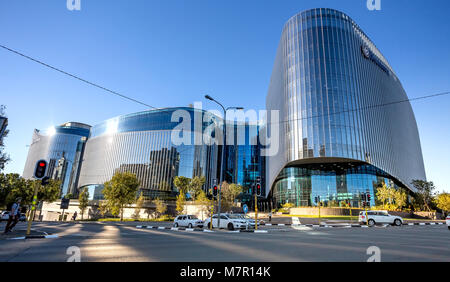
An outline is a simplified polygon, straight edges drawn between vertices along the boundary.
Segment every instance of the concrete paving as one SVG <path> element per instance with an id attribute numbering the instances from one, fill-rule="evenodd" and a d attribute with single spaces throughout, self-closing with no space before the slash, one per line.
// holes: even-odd
<path id="1" fill-rule="evenodd" d="M 81 261 L 206 261 L 229 261 L 233 262 L 246 261 L 358 261 L 362 262 L 368 260 L 367 249 L 371 246 L 377 246 L 381 252 L 381 261 L 450 261 L 450 232 L 445 225 L 416 226 L 359 228 L 320 228 L 289 226 L 269 226 L 259 228 L 269 233 L 235 233 L 224 230 L 213 232 L 197 232 L 151 229 L 138 229 L 135 222 L 115 223 L 44 223 L 33 223 L 34 230 L 58 235 L 58 238 L 23 240 L 0 240 L 0 261 L 66 261 L 73 257 L 74 250 L 79 250 Z M 172 224 L 168 223 L 152 223 L 152 225 L 167 226 Z M 24 229 L 25 223 L 19 223 L 17 229 Z M 0 228 L 5 227 L 2 222 Z"/>

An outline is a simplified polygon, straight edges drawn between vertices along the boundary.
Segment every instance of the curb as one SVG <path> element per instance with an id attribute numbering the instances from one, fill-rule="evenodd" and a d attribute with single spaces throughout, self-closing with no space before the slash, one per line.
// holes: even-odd
<path id="1" fill-rule="evenodd" d="M 424 223 L 403 223 L 403 225 L 410 225 L 408 226 L 417 225 L 423 225 L 421 226 L 426 225 L 442 225 L 445 223 L 437 222 L 428 222 Z"/>
<path id="2" fill-rule="evenodd" d="M 30 235 L 26 236 L 12 238 L 8 238 L 5 240 L 18 240 L 35 239 L 45 239 L 58 238 L 58 235 Z"/>

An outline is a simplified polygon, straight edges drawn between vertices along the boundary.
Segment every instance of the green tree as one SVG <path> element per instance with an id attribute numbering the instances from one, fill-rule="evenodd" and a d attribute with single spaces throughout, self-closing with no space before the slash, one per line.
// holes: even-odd
<path id="1" fill-rule="evenodd" d="M 189 186 L 189 192 L 194 202 L 202 190 L 202 186 L 205 184 L 206 180 L 204 176 L 199 177 L 197 176 L 196 176 L 190 181 Z"/>
<path id="2" fill-rule="evenodd" d="M 389 189 L 384 182 L 381 185 L 377 187 L 376 192 L 376 200 L 384 206 L 385 206 L 387 201 L 389 200 L 390 194 Z"/>
<path id="3" fill-rule="evenodd" d="M 0 136 L 0 171 L 1 173 L 4 169 L 6 164 L 10 161 L 10 157 L 9 156 L 4 150 L 5 145 L 4 144 L 4 140 L 7 136 L 10 130 L 6 129 L 3 134 L 4 135 Z M 5 111 L 6 107 L 4 105 L 0 105 L 0 116 L 6 117 L 5 116 Z"/>
<path id="4" fill-rule="evenodd" d="M 84 188 L 80 194 L 79 197 L 79 208 L 81 212 L 81 219 L 83 220 L 84 213 L 87 207 L 88 207 L 89 199 L 89 193 L 87 189 L 88 188 Z"/>
<path id="5" fill-rule="evenodd" d="M 443 212 L 448 214 L 450 211 L 450 193 L 442 193 L 438 195 L 437 195 L 434 200 L 437 207 L 443 211 Z"/>
<path id="6" fill-rule="evenodd" d="M 233 205 L 234 207 L 234 202 L 238 195 L 242 193 L 244 188 L 240 185 L 232 183 L 233 184 L 228 184 L 227 182 L 223 182 L 221 187 L 222 205 L 225 210 L 230 209 Z"/>
<path id="7" fill-rule="evenodd" d="M 180 193 L 186 193 L 188 192 L 191 180 L 192 179 L 182 176 L 176 176 L 174 179 L 174 184 L 177 189 L 178 189 Z"/>
<path id="8" fill-rule="evenodd" d="M 163 203 L 165 202 L 163 201 L 158 198 L 154 201 L 154 202 L 156 206 L 156 212 L 158 213 L 158 217 L 161 217 L 167 210 L 167 204 Z"/>
<path id="9" fill-rule="evenodd" d="M 125 205 L 128 205 L 134 203 L 136 199 L 137 190 L 140 184 L 135 174 L 128 172 L 116 172 L 110 181 L 104 182 L 104 188 L 102 192 L 110 210 L 112 214 L 116 216 L 120 213 L 120 220 L 123 221 L 123 213 Z"/>
<path id="10" fill-rule="evenodd" d="M 395 206 L 397 209 L 401 210 L 406 206 L 407 202 L 407 196 L 406 192 L 402 189 L 400 189 L 400 188 L 396 190 L 393 188 L 391 188 L 395 190 L 393 194 L 394 194 L 394 198 Z"/>
<path id="11" fill-rule="evenodd" d="M 196 199 L 196 204 L 200 206 L 200 210 L 202 214 L 202 220 L 204 220 L 204 215 L 205 213 L 208 217 L 211 209 L 211 200 L 208 199 L 205 192 L 202 190 L 199 194 Z"/>
<path id="12" fill-rule="evenodd" d="M 136 203 L 135 210 L 132 216 L 135 219 L 140 219 L 140 213 L 145 201 L 145 197 L 144 197 L 142 192 L 141 192 L 139 197 L 136 201 Z"/>
<path id="13" fill-rule="evenodd" d="M 177 195 L 176 206 L 176 211 L 179 213 L 177 214 L 182 214 L 184 210 L 185 207 L 186 197 L 184 193 L 180 192 L 178 196 Z"/>
<path id="14" fill-rule="evenodd" d="M 431 182 L 420 180 L 414 180 L 413 179 L 412 184 L 416 189 L 417 191 L 414 196 L 415 201 L 416 205 L 418 205 L 422 210 L 423 208 L 427 211 L 431 211 L 433 204 L 434 192 L 435 188 L 434 183 L 430 181 Z"/>

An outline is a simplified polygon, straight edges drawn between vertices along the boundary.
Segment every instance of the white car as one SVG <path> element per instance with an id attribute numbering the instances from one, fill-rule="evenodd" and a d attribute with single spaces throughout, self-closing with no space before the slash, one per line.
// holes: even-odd
<path id="1" fill-rule="evenodd" d="M 245 220 L 250 224 L 248 225 L 254 228 L 255 226 L 255 219 L 245 214 L 234 214 L 237 216 L 243 219 L 244 220 Z M 261 226 L 259 225 L 264 224 L 264 221 L 262 220 L 258 220 L 258 226 Z"/>
<path id="2" fill-rule="evenodd" d="M 397 226 L 401 226 L 403 224 L 403 220 L 401 217 L 397 216 L 390 215 L 387 211 L 367 211 L 367 216 L 365 211 L 361 211 L 359 215 L 359 223 L 363 224 L 367 224 L 367 223 L 371 226 L 372 226 L 378 223 L 385 224 L 389 224 Z"/>
<path id="3" fill-rule="evenodd" d="M 177 227 L 186 227 L 190 228 L 197 227 L 201 227 L 203 226 L 203 222 L 194 215 L 180 215 L 176 217 L 174 221 L 174 226 Z"/>
<path id="4" fill-rule="evenodd" d="M 0 217 L 0 221 L 8 221 L 9 217 L 9 213 L 11 212 L 7 211 L 3 211 L 2 213 L 1 211 Z"/>
<path id="5" fill-rule="evenodd" d="M 225 228 L 229 230 L 240 229 L 244 229 L 250 227 L 249 222 L 238 215 L 228 214 L 221 214 L 220 217 L 220 228 Z M 218 228 L 218 215 L 214 214 L 212 218 L 212 224 L 214 228 Z M 205 228 L 210 228 L 211 220 L 210 216 L 205 220 L 204 224 Z"/>
<path id="6" fill-rule="evenodd" d="M 448 216 L 447 214 L 446 221 L 446 226 L 447 224 L 449 231 L 450 229 L 450 213 Z"/>

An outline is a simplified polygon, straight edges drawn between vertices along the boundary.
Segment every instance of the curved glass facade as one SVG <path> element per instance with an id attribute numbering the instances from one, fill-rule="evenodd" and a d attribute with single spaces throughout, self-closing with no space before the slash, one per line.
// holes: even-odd
<path id="1" fill-rule="evenodd" d="M 313 183 L 317 170 L 309 171 L 300 170 L 292 174 L 292 166 L 302 167 L 302 165 L 312 163 L 337 163 L 362 162 L 368 164 L 373 168 L 385 172 L 387 178 L 391 179 L 410 189 L 412 179 L 425 179 L 425 174 L 418 131 L 414 115 L 409 102 L 397 103 L 408 98 L 399 80 L 385 58 L 354 21 L 342 12 L 324 8 L 304 11 L 290 18 L 284 27 L 277 52 L 266 102 L 267 110 L 279 110 L 281 124 L 279 128 L 280 136 L 287 136 L 280 141 L 278 154 L 268 158 L 266 168 L 267 173 L 266 186 L 273 188 L 273 196 L 279 199 L 289 199 L 291 194 L 282 188 L 280 177 L 285 177 L 290 180 L 312 176 L 307 186 L 293 184 L 292 188 L 299 195 L 308 190 L 317 191 L 325 189 L 322 184 Z M 330 186 L 330 195 L 339 194 L 337 185 L 332 181 L 325 186 Z M 310 205 L 309 198 L 302 196 L 296 200 L 302 205 Z M 373 189 L 369 181 L 364 181 L 359 190 Z M 274 125 L 268 123 L 268 132 Z M 349 179 L 353 173 L 344 173 Z M 369 172 L 368 179 L 375 174 Z"/>
<path id="2" fill-rule="evenodd" d="M 23 178 L 32 179 L 37 160 L 44 159 L 48 161 L 48 165 L 47 176 L 53 179 L 61 180 L 61 197 L 69 193 L 75 194 L 77 192 L 79 172 L 80 170 L 83 152 L 86 141 L 90 131 L 90 126 L 81 123 L 69 122 L 58 126 L 54 127 L 44 132 L 37 130 L 34 131 L 23 174 Z"/>
<path id="3" fill-rule="evenodd" d="M 95 126 L 91 130 L 91 134 L 87 143 L 79 183 L 79 187 L 86 187 L 99 190 L 98 186 L 111 179 L 116 171 L 128 171 L 136 174 L 141 184 L 140 189 L 145 196 L 165 198 L 175 195 L 175 188 L 172 181 L 175 176 L 183 176 L 191 178 L 195 176 L 206 176 L 206 184 L 210 187 L 213 178 L 217 178 L 217 146 L 205 145 L 195 145 L 196 138 L 201 137 L 204 130 L 212 121 L 212 116 L 208 112 L 185 107 L 187 108 L 172 108 L 148 111 L 122 116 L 108 120 Z M 173 114 L 179 110 L 189 115 L 184 118 L 190 119 L 190 130 L 182 132 L 190 135 L 189 144 L 175 145 L 172 139 L 173 134 L 181 134 L 177 127 L 183 119 L 172 119 Z M 196 120 L 202 121 L 197 125 Z M 96 193 L 92 191 L 91 195 Z"/>

